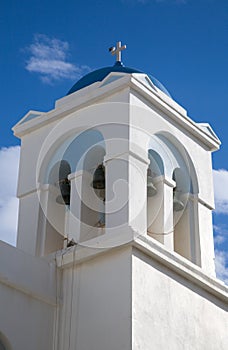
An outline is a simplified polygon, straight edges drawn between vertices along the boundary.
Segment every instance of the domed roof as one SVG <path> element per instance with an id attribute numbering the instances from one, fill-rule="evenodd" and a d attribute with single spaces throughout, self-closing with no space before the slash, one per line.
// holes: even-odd
<path id="1" fill-rule="evenodd" d="M 75 92 L 96 82 L 101 81 L 110 73 L 113 72 L 128 73 L 126 74 L 137 73 L 146 74 L 141 71 L 133 68 L 127 67 L 126 67 L 119 61 L 118 61 L 113 65 L 115 66 L 106 67 L 93 71 L 89 73 L 76 82 L 68 92 L 67 95 L 69 95 Z M 170 97 L 171 97 L 169 93 L 165 87 L 155 78 L 152 76 L 147 74 L 153 84 Z"/>

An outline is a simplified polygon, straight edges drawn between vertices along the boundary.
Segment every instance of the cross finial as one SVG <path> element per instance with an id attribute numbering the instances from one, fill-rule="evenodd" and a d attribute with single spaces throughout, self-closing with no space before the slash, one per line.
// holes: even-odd
<path id="1" fill-rule="evenodd" d="M 126 45 L 121 46 L 121 41 L 118 41 L 116 45 L 116 47 L 110 47 L 109 50 L 110 51 L 112 55 L 116 55 L 116 60 L 117 62 L 121 62 L 121 51 L 125 49 L 126 49 Z"/>

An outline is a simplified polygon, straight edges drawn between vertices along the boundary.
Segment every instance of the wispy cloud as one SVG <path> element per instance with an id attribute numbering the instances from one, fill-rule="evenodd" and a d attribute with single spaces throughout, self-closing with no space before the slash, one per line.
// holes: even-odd
<path id="1" fill-rule="evenodd" d="M 215 263 L 217 278 L 218 278 L 223 281 L 228 285 L 228 273 L 227 260 L 227 256 L 226 252 L 217 250 L 215 250 Z"/>
<path id="2" fill-rule="evenodd" d="M 10 244 L 15 245 L 16 243 L 17 226 L 18 210 L 18 200 L 16 197 L 16 192 L 18 175 L 20 147 L 19 146 L 15 147 L 4 148 L 0 149 L 0 170 L 1 168 L 0 177 L 0 224 L 0 239 L 5 241 Z"/>
<path id="3" fill-rule="evenodd" d="M 30 56 L 26 63 L 26 68 L 29 72 L 33 72 L 38 74 L 43 82 L 47 83 L 51 83 L 54 81 L 62 79 L 78 79 L 90 70 L 89 66 L 83 65 L 77 65 L 72 63 L 68 61 L 69 47 L 68 42 L 64 41 L 54 38 L 50 38 L 43 34 L 39 34 L 34 36 L 34 41 L 27 49 L 30 55 Z"/>
<path id="4" fill-rule="evenodd" d="M 223 169 L 219 169 L 221 170 L 213 170 L 214 187 L 215 193 L 215 212 L 218 213 L 227 214 L 228 216 L 228 171 Z"/>
<path id="5" fill-rule="evenodd" d="M 227 225 L 222 224 L 220 225 L 215 225 L 213 226 L 214 230 L 214 242 L 217 247 L 224 243 L 227 240 L 228 236 L 228 230 L 226 226 Z"/>

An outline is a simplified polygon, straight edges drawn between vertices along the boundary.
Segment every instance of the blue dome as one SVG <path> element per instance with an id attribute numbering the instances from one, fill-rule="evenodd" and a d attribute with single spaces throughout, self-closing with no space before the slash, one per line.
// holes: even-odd
<path id="1" fill-rule="evenodd" d="M 145 74 L 143 72 L 133 68 L 127 67 L 125 67 L 122 63 L 117 61 L 114 66 L 102 68 L 89 73 L 76 82 L 68 92 L 67 95 L 69 95 L 75 92 L 96 82 L 101 81 L 110 73 L 113 72 L 128 73 L 126 74 L 137 73 L 141 73 Z M 157 79 L 150 75 L 148 75 L 151 80 L 156 87 L 157 87 L 170 97 L 171 97 L 168 91 L 167 90 Z"/>

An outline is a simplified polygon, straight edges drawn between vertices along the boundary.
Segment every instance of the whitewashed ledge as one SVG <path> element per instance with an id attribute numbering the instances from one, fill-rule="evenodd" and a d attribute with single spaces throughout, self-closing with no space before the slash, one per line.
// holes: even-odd
<path id="1" fill-rule="evenodd" d="M 21 292 L 31 297 L 53 306 L 57 305 L 57 292 L 56 288 L 57 282 L 57 273 L 54 261 L 50 262 L 46 261 L 46 259 L 33 256 L 0 240 L 0 284 L 3 284 L 11 288 Z"/>
<path id="2" fill-rule="evenodd" d="M 68 268 L 93 258 L 98 255 L 106 253 L 111 250 L 122 249 L 125 247 L 131 247 L 141 252 L 157 261 L 168 269 L 185 278 L 209 293 L 215 296 L 228 304 L 228 287 L 223 282 L 204 273 L 202 269 L 193 263 L 184 258 L 178 254 L 170 251 L 161 244 L 150 237 L 146 235 L 140 235 L 130 229 L 127 231 L 125 227 L 125 232 L 121 231 L 108 234 L 107 233 L 85 242 L 77 244 L 74 246 L 60 251 L 55 255 L 57 266 L 58 268 L 63 269 Z"/>

